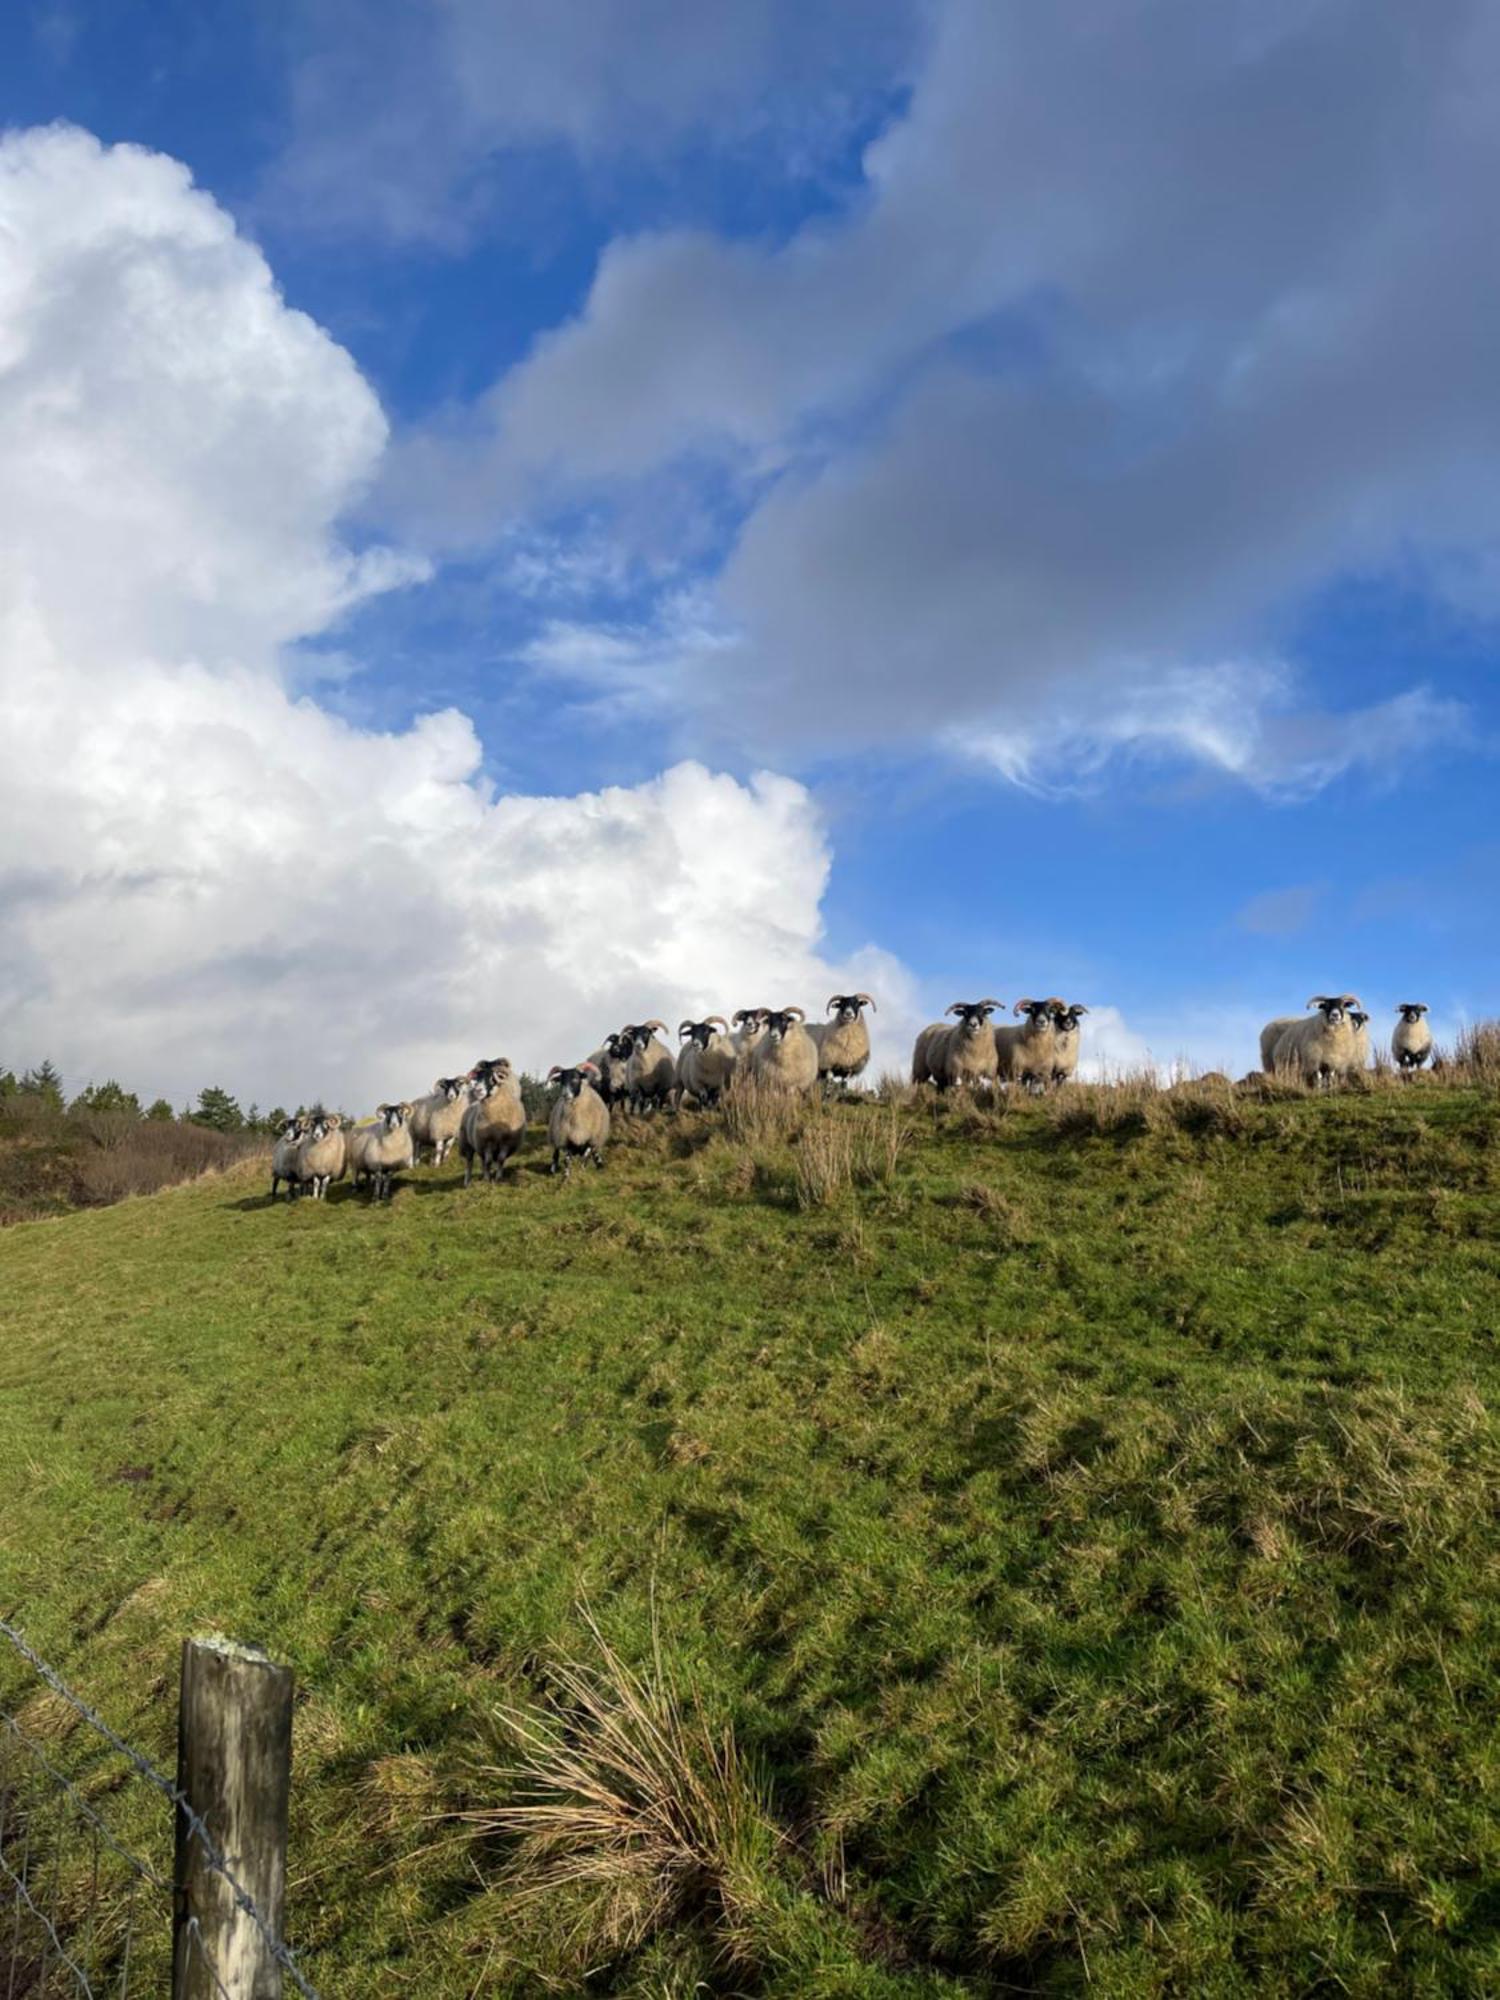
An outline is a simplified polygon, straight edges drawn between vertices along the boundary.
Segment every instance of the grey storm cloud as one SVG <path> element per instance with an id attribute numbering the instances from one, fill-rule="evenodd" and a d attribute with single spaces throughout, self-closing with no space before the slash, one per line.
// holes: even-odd
<path id="1" fill-rule="evenodd" d="M 718 461 L 739 484 L 744 520 L 693 622 L 718 627 L 707 649 L 662 613 L 615 639 L 608 666 L 697 713 L 702 729 L 786 755 L 956 731 L 1012 772 L 1075 739 L 1176 742 L 1255 779 L 1302 789 L 1344 768 L 1454 733 L 1458 709 L 1421 689 L 1361 708 L 1342 690 L 1298 689 L 1274 654 L 1277 620 L 1300 595 L 1345 572 L 1398 564 L 1490 610 L 1500 496 L 1492 475 L 1500 384 L 1500 266 L 1482 192 L 1500 176 L 1500 16 L 1479 5 L 1374 10 L 1330 0 L 1204 8 L 1179 0 L 1058 8 L 961 0 L 942 8 L 907 111 L 867 150 L 862 194 L 780 245 L 728 241 L 702 231 L 644 234 L 610 245 L 579 316 L 552 331 L 476 405 L 397 445 L 387 494 L 404 526 L 462 545 L 587 495 L 629 537 L 647 491 L 676 463 Z M 536 656 L 578 667 L 591 647 L 554 627 Z M 750 732 L 744 690 L 763 691 Z"/>

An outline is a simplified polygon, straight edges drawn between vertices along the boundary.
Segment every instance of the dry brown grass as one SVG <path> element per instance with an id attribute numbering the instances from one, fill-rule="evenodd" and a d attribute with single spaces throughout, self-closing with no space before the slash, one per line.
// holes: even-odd
<path id="1" fill-rule="evenodd" d="M 766 1872 L 784 1842 L 728 1729 L 715 1727 L 694 1697 L 676 1685 L 654 1632 L 652 1662 L 643 1673 L 628 1667 L 585 1613 L 598 1656 L 593 1663 L 561 1658 L 548 1670 L 549 1700 L 545 1706 L 501 1709 L 497 1718 L 517 1753 L 514 1764 L 480 1769 L 475 1779 L 496 1789 L 499 1799 L 456 1814 L 479 1837 L 500 1837 L 513 1844 L 503 1883 L 513 1904 L 558 1897 L 576 1912 L 594 1950 L 627 1952 L 669 1924 L 696 1922 L 708 1927 L 726 1960 L 742 1957 L 768 1890 Z"/>
<path id="2" fill-rule="evenodd" d="M 1472 1024 L 1460 1032 L 1450 1058 L 1445 1060 L 1442 1073 L 1456 1081 L 1461 1080 L 1489 1087 L 1500 1087 L 1500 1020 L 1487 1020 Z"/>

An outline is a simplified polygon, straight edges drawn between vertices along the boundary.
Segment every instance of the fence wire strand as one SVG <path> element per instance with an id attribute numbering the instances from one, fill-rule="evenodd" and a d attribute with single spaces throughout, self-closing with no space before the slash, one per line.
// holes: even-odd
<path id="1" fill-rule="evenodd" d="M 229 1887 L 235 1907 L 252 1923 L 265 1947 L 304 2000 L 320 1998 L 214 1842 L 204 1821 L 171 1780 L 113 1729 L 89 1704 L 76 1694 L 15 1626 L 0 1618 L 0 1635 L 55 1694 L 128 1764 L 132 1772 L 167 1800 L 211 1867 Z M 96 1924 L 99 1844 L 101 1840 L 129 1868 L 129 1890 L 118 1994 L 126 1995 L 133 1937 L 136 1893 L 142 1881 L 155 1892 L 166 1892 L 169 1885 L 153 1867 L 121 1845 L 76 1785 L 57 1769 L 8 1711 L 0 1710 L 0 1722 L 45 1776 L 55 1795 L 67 1801 L 91 1834 L 93 1888 L 88 1913 L 91 1944 Z M 94 2000 L 96 1989 L 65 1947 L 57 1927 L 36 1900 L 29 1884 L 33 1811 L 21 1810 L 20 1836 L 23 1842 L 19 1875 L 6 1857 L 6 1784 L 0 1776 L 0 1870 L 12 1886 L 13 1923 L 7 1995 L 42 1994 L 46 1987 L 33 1985 L 31 1969 L 21 1960 L 20 1922 L 23 1907 L 41 1927 L 50 1950 L 74 1976 L 77 1991 Z M 232 2000 L 213 1961 L 196 1915 L 187 1924 L 188 1949 L 196 1951 L 221 2000 Z M 53 1910 L 58 1907 L 62 1866 L 62 1840 L 53 1843 Z M 44 1976 L 48 1970 L 45 1956 L 39 1969 Z M 25 1983 L 17 1987 L 18 1970 Z"/>

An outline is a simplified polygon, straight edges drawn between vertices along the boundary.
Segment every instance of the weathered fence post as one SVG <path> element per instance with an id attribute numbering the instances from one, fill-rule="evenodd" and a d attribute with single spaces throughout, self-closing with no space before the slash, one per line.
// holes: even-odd
<path id="1" fill-rule="evenodd" d="M 222 1639 L 186 1640 L 182 1657 L 177 1785 L 179 1792 L 204 1823 L 214 1848 L 259 1911 L 265 1930 L 238 1904 L 234 1891 L 193 1830 L 181 1806 L 177 1808 L 174 1880 L 173 2000 L 282 2000 L 282 1972 L 266 1938 L 281 1941 L 289 1796 L 293 1675 L 257 1651 Z"/>

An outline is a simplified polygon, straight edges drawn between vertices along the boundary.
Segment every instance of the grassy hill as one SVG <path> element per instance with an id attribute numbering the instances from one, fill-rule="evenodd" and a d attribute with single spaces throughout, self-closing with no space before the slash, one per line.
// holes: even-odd
<path id="1" fill-rule="evenodd" d="M 791 1131 L 756 1116 L 659 1124 L 617 1145 L 606 1172 L 550 1182 L 536 1141 L 514 1187 L 462 1192 L 452 1171 L 420 1173 L 384 1211 L 351 1197 L 270 1208 L 257 1167 L 0 1236 L 0 1607 L 131 1736 L 170 1764 L 176 1642 L 205 1626 L 259 1639 L 299 1673 L 289 1930 L 324 1995 L 768 1993 L 791 1995 L 1472 1993 L 1500 1990 L 1496 1735 L 1500 1096 L 1434 1083 L 1336 1097 L 1076 1091 L 1041 1106 L 840 1105 Z M 536 1764 L 579 1763 L 606 1787 L 604 1852 L 576 1812 L 545 1851 L 515 1774 L 518 1713 Z"/>

